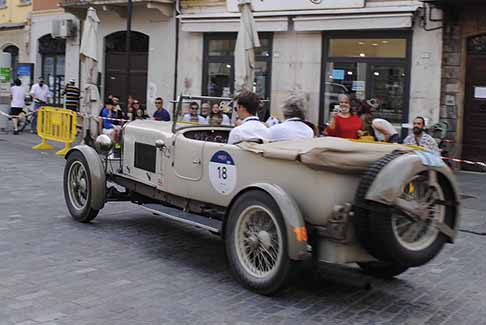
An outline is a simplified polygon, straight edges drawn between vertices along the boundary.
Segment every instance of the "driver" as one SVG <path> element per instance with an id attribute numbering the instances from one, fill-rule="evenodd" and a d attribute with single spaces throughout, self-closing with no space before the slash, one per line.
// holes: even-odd
<path id="1" fill-rule="evenodd" d="M 256 115 L 260 105 L 260 99 L 256 94 L 248 91 L 239 95 L 236 101 L 236 112 L 238 113 L 239 119 L 243 121 L 238 127 L 233 128 L 229 135 L 228 144 L 236 144 L 244 141 L 253 140 L 266 140 L 270 139 L 270 131 L 259 119 Z"/>

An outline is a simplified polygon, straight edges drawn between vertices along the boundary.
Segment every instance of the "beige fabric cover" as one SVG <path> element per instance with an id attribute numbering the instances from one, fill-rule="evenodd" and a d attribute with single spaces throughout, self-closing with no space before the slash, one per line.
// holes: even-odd
<path id="1" fill-rule="evenodd" d="M 357 142 L 339 138 L 328 137 L 304 140 L 288 141 L 261 144 L 251 143 L 242 143 L 238 145 L 242 149 L 253 152 L 267 158 L 290 160 L 297 160 L 309 167 L 318 170 L 329 170 L 342 173 L 360 173 L 368 169 L 370 164 L 382 158 L 387 154 L 397 150 L 405 152 L 416 150 L 407 146 L 396 144 Z"/>

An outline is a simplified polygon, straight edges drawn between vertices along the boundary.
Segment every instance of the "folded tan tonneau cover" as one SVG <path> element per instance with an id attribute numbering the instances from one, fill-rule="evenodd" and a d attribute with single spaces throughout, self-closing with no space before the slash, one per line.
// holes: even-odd
<path id="1" fill-rule="evenodd" d="M 321 170 L 330 170 L 343 173 L 359 173 L 367 170 L 370 164 L 382 158 L 387 154 L 396 150 L 406 152 L 417 150 L 406 146 L 397 144 L 375 143 L 357 142 L 340 138 L 328 137 L 303 140 L 287 141 L 260 144 L 254 143 L 242 143 L 237 145 L 242 149 L 253 152 L 267 158 L 290 160 L 296 160 L 311 168 Z"/>

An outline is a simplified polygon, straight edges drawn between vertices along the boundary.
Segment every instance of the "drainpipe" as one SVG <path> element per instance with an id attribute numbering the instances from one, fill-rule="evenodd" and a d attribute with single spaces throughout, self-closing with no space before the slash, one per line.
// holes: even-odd
<path id="1" fill-rule="evenodd" d="M 133 4 L 132 0 L 128 0 L 127 11 L 127 17 L 126 38 L 126 42 L 125 46 L 126 52 L 126 59 L 127 65 L 126 69 L 127 77 L 127 91 L 126 96 L 127 94 L 126 105 L 126 110 L 128 113 L 128 97 L 130 94 L 130 75 L 131 69 L 130 65 L 131 65 L 130 59 L 131 37 L 132 22 L 133 8 Z"/>
<path id="2" fill-rule="evenodd" d="M 176 28 L 175 32 L 176 36 L 175 41 L 175 67 L 174 80 L 173 99 L 177 99 L 177 95 L 178 73 L 178 64 L 179 60 L 178 56 L 179 54 L 180 28 L 178 16 L 181 13 L 180 8 L 180 0 L 176 0 L 175 14 L 176 12 L 175 20 Z"/>

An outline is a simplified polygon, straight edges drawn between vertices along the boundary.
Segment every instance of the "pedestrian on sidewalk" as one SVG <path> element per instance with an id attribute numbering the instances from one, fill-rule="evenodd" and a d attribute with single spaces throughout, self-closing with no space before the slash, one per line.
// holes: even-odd
<path id="1" fill-rule="evenodd" d="M 65 87 L 63 93 L 65 96 L 65 108 L 71 110 L 75 112 L 79 112 L 80 93 L 80 89 L 75 85 L 75 80 L 71 79 L 67 85 Z"/>
<path id="2" fill-rule="evenodd" d="M 419 116 L 414 119 L 413 124 L 413 133 L 406 137 L 403 143 L 409 145 L 414 145 L 422 147 L 440 156 L 440 150 L 434 138 L 425 132 L 425 118 Z"/>
<path id="3" fill-rule="evenodd" d="M 43 77 L 38 77 L 38 83 L 34 84 L 31 89 L 30 94 L 33 100 L 33 106 L 32 124 L 31 126 L 32 128 L 31 133 L 37 133 L 37 113 L 39 109 L 43 106 L 47 104 L 49 93 L 49 87 L 46 85 Z"/>
<path id="4" fill-rule="evenodd" d="M 16 79 L 14 82 L 14 86 L 11 87 L 11 105 L 10 114 L 12 117 L 12 121 L 14 129 L 14 135 L 18 135 L 18 116 L 22 111 L 24 107 L 25 103 L 25 91 L 23 87 L 21 87 L 22 84 L 20 79 Z"/>

